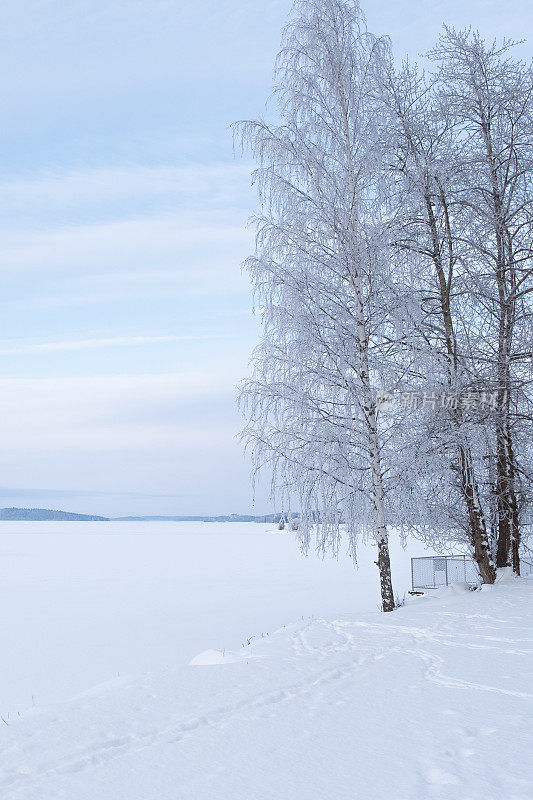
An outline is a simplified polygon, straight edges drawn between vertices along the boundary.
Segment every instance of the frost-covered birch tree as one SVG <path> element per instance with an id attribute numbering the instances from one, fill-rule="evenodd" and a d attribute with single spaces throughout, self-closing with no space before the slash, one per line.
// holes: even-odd
<path id="1" fill-rule="evenodd" d="M 418 434 L 418 492 L 425 496 L 425 502 L 415 506 L 418 517 L 411 524 L 428 532 L 431 539 L 451 540 L 464 534 L 485 583 L 493 583 L 495 574 L 480 482 L 486 466 L 479 457 L 479 441 L 483 433 L 464 402 L 472 393 L 472 356 L 468 327 L 473 318 L 464 306 L 469 304 L 469 277 L 464 258 L 464 218 L 456 214 L 457 186 L 461 179 L 462 165 L 453 157 L 455 129 L 453 121 L 442 104 L 438 89 L 415 68 L 407 65 L 396 71 L 391 62 L 387 71 L 382 72 L 382 98 L 389 112 L 388 125 L 384 133 L 383 149 L 390 153 L 390 164 L 395 177 L 393 202 L 396 209 L 394 234 L 397 268 L 410 284 L 412 313 L 411 337 L 416 349 L 423 378 L 414 382 L 421 405 L 422 422 Z"/>
<path id="2" fill-rule="evenodd" d="M 394 188 L 396 269 L 411 285 L 411 336 L 426 376 L 415 385 L 420 395 L 432 397 L 409 437 L 417 448 L 419 500 L 413 507 L 418 517 L 410 522 L 433 537 L 453 539 L 458 530 L 464 529 L 484 582 L 495 580 L 493 553 L 498 567 L 511 564 L 519 573 L 520 517 L 530 505 L 531 374 L 532 220 L 532 70 L 508 58 L 509 45 L 487 47 L 476 33 L 447 30 L 431 55 L 438 63 L 437 73 L 428 78 L 411 66 L 381 72 L 382 99 L 389 112 L 388 127 L 384 130 L 382 148 L 390 153 L 390 165 L 396 177 Z"/>
<path id="3" fill-rule="evenodd" d="M 497 567 L 512 565 L 519 574 L 520 514 L 530 497 L 528 484 L 527 455 L 530 448 L 532 327 L 533 255 L 533 71 L 531 67 L 510 57 L 511 43 L 486 45 L 476 32 L 446 29 L 432 55 L 439 67 L 438 78 L 442 103 L 454 120 L 455 159 L 461 162 L 463 179 L 457 199 L 465 224 L 462 239 L 467 252 L 466 262 L 470 281 L 469 301 L 483 324 L 482 336 L 478 337 L 477 374 L 496 394 L 497 399 L 493 422 L 494 493 L 496 501 Z"/>
<path id="4" fill-rule="evenodd" d="M 320 549 L 337 551 L 340 539 L 339 523 L 345 521 L 353 556 L 358 532 L 370 533 L 377 547 L 383 611 L 394 609 L 387 529 L 388 453 L 392 451 L 389 432 L 381 431 L 375 391 L 386 384 L 391 319 L 396 300 L 390 289 L 385 176 L 379 139 L 380 117 L 374 82 L 387 46 L 368 32 L 360 9 L 355 0 L 297 0 L 278 59 L 276 100 L 279 125 L 257 120 L 240 125 L 240 132 L 259 163 L 255 176 L 264 211 L 257 221 L 257 252 L 247 263 L 263 318 L 263 338 L 255 354 L 253 375 L 243 388 L 242 400 L 249 416 L 245 435 L 257 469 L 270 468 L 277 497 L 297 501 L 301 515 L 300 536 L 306 549 L 315 526 Z"/>

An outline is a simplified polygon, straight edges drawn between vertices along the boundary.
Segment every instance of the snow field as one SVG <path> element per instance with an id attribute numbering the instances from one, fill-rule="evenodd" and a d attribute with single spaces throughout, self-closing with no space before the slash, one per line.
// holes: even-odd
<path id="1" fill-rule="evenodd" d="M 120 653 L 131 669 L 100 682 L 92 680 L 103 664 L 94 627 L 79 632 L 95 650 L 95 665 L 84 672 L 85 689 L 35 703 L 35 707 L 11 715 L 0 739 L 0 797 L 15 800 L 293 800 L 532 800 L 533 790 L 531 713 L 533 706 L 533 580 L 506 579 L 477 593 L 455 588 L 412 600 L 391 615 L 377 614 L 373 597 L 357 608 L 359 579 L 369 591 L 371 556 L 362 559 L 361 572 L 354 575 L 350 564 L 302 560 L 291 537 L 256 535 L 237 570 L 220 556 L 232 550 L 230 538 L 244 535 L 228 529 L 219 533 L 218 573 L 203 566 L 210 593 L 219 591 L 219 607 L 228 611 L 220 587 L 234 584 L 243 568 L 247 578 L 237 585 L 242 616 L 234 605 L 230 624 L 221 613 L 212 630 L 196 612 L 202 606 L 194 598 L 187 618 L 198 634 L 185 637 L 185 623 L 176 628 L 174 637 L 138 660 L 135 647 L 107 648 L 106 663 Z M 169 624 L 153 615 L 164 599 L 180 603 L 195 581 L 175 583 L 175 596 L 164 591 L 151 599 L 148 590 L 178 576 L 161 562 L 148 583 L 132 579 L 141 597 L 133 602 L 129 637 L 153 642 L 168 637 Z M 263 575 L 262 591 L 271 598 L 270 620 L 285 613 L 280 629 L 263 630 L 248 644 L 241 638 L 251 612 L 264 623 L 268 616 L 252 591 Z M 38 545 L 9 542 L 26 566 L 25 592 L 31 592 L 29 562 Z M 95 576 L 82 542 L 76 544 L 87 557 L 76 578 L 77 589 L 89 587 Z M 120 598 L 125 586 L 104 571 L 99 593 Z M 160 547 L 168 565 L 169 550 L 182 535 L 181 549 L 195 547 L 184 532 Z M 147 543 L 131 557 L 132 539 L 117 534 L 117 552 L 130 544 L 129 569 Z M 143 603 L 153 631 L 151 639 L 141 618 L 137 628 L 133 624 Z M 52 647 L 57 645 L 54 616 L 45 618 Z M 112 545 L 94 541 L 91 548 L 106 551 L 109 570 Z M 59 552 L 55 558 L 55 593 L 68 580 L 59 581 Z M 56 659 L 75 666 L 66 646 Z M 59 540 L 65 564 L 70 562 L 62 533 Z M 297 619 L 293 612 L 306 605 L 311 614 Z M 276 541 L 270 561 L 262 543 Z M 50 694 L 59 694 L 59 687 L 49 678 Z M 146 532 L 135 535 L 157 545 Z M 205 540 L 195 555 L 210 550 Z M 166 609 L 173 626 L 179 618 Z M 283 555 L 283 568 L 277 572 L 276 562 Z M 9 659 L 16 639 L 5 649 Z M 71 613 L 78 614 L 80 606 L 73 603 Z M 50 549 L 56 533 L 47 535 Z M 96 595 L 84 596 L 89 605 Z M 350 587 L 353 609 L 348 608 Z"/>

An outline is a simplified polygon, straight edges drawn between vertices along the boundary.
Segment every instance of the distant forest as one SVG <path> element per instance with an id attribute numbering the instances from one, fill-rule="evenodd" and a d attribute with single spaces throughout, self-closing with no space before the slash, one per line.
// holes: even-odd
<path id="1" fill-rule="evenodd" d="M 279 513 L 259 516 L 244 515 L 206 516 L 131 516 L 112 518 L 94 515 L 79 514 L 71 512 L 36 508 L 32 509 L 22 508 L 2 508 L 0 512 L 0 521 L 188 521 L 211 522 L 253 522 L 264 523 L 279 522 L 281 515 Z"/>
<path id="2" fill-rule="evenodd" d="M 7 521 L 108 521 L 108 518 L 100 516 L 80 514 L 56 510 L 42 509 L 36 508 L 30 509 L 13 507 L 0 509 L 0 520 Z"/>

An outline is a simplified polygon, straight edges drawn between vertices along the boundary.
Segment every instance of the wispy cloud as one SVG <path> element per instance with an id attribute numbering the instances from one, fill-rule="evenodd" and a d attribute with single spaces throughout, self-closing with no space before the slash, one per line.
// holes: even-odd
<path id="1" fill-rule="evenodd" d="M 74 340 L 43 342 L 29 342 L 19 341 L 7 344 L 0 343 L 0 355 L 9 355 L 29 353 L 84 350 L 88 349 L 122 347 L 179 342 L 190 342 L 214 339 L 220 339 L 220 336 L 203 334 L 199 335 L 166 335 L 144 336 L 129 336 L 101 338 L 90 338 L 82 340 Z"/>
<path id="2" fill-rule="evenodd" d="M 244 226 L 243 215 L 219 211 L 210 213 L 178 213 L 131 219 L 93 225 L 88 224 L 36 233 L 21 230 L 4 232 L 2 250 L 0 254 L 0 271 L 10 273 L 45 271 L 51 273 L 72 272 L 88 274 L 100 273 L 104 270 L 114 272 L 152 269 L 174 269 L 181 272 L 187 283 L 201 273 L 200 280 L 209 276 L 216 277 L 219 260 L 234 257 L 237 274 L 239 261 L 251 246 L 251 236 Z M 221 274 L 220 280 L 223 284 L 229 276 Z"/>
<path id="3" fill-rule="evenodd" d="M 239 380 L 240 366 L 228 360 L 209 370 L 191 371 L 160 375 L 124 375 L 71 379 L 0 379 L 0 435 L 3 445 L 0 464 L 4 480 L 19 486 L 48 486 L 60 489 L 76 489 L 83 485 L 89 490 L 158 493 L 170 494 L 196 491 L 208 481 L 226 482 L 228 472 L 246 489 L 248 482 L 237 434 L 240 424 L 234 403 L 235 395 L 234 384 Z"/>
<path id="4" fill-rule="evenodd" d="M 144 493 L 140 492 L 125 492 L 91 491 L 80 489 L 63 490 L 59 489 L 33 488 L 32 489 L 15 487 L 12 488 L 4 486 L 0 488 L 0 498 L 7 497 L 33 498 L 41 496 L 45 497 L 68 498 L 72 496 L 79 497 L 89 497 L 93 498 L 104 497 L 114 497 L 148 499 L 179 499 L 190 496 L 181 494 Z"/>
<path id="5" fill-rule="evenodd" d="M 124 216 L 136 208 L 156 205 L 178 207 L 186 204 L 188 209 L 200 209 L 204 211 L 231 206 L 241 207 L 249 201 L 251 165 L 240 162 L 226 163 L 146 166 L 135 165 L 89 168 L 70 170 L 49 170 L 35 174 L 30 178 L 17 177 L 0 182 L 0 215 L 10 217 L 15 214 L 18 219 L 38 215 L 48 218 L 55 213 L 90 211 L 91 216 L 113 213 Z"/>

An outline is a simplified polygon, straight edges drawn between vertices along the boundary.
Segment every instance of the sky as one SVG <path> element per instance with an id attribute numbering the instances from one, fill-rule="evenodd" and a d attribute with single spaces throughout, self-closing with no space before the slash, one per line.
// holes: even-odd
<path id="1" fill-rule="evenodd" d="M 259 320 L 252 312 L 251 288 L 240 264 L 253 249 L 253 230 L 247 222 L 257 207 L 251 183 L 252 162 L 233 149 L 230 123 L 263 115 L 272 84 L 273 63 L 291 0 L 22 0 L 3 0 L 0 36 L 0 275 L 1 279 L 0 390 L 0 506 L 37 506 L 108 515 L 265 513 L 274 510 L 266 478 L 253 492 L 238 433 L 242 423 L 236 407 L 236 386 L 246 376 L 251 353 L 259 335 Z M 371 31 L 392 36 L 397 57 L 415 59 L 433 44 L 442 24 L 477 27 L 485 37 L 523 38 L 532 32 L 533 10 L 529 0 L 443 2 L 377 0 L 364 6 Z M 519 46 L 519 55 L 532 57 L 531 41 Z"/>

